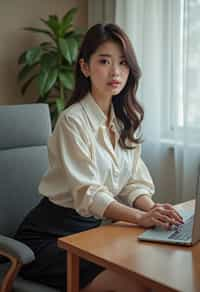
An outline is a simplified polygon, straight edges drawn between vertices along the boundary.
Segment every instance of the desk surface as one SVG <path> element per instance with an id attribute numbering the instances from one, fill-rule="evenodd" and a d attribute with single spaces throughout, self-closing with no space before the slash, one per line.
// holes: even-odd
<path id="1" fill-rule="evenodd" d="M 200 292 L 200 242 L 192 247 L 184 247 L 165 244 L 142 242 L 138 241 L 137 237 L 145 229 L 126 223 L 120 222 L 115 224 L 103 226 L 87 231 L 58 239 L 58 245 L 70 253 L 94 262 L 104 267 L 127 275 L 131 277 L 135 277 L 153 288 L 158 288 L 164 291 Z M 181 205 L 187 208 L 191 208 L 192 202 Z"/>

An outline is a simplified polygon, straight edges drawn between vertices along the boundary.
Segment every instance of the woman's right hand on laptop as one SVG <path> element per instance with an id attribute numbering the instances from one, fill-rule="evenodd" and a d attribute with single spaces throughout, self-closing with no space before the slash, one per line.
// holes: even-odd
<path id="1" fill-rule="evenodd" d="M 166 229 L 170 229 L 172 225 L 179 225 L 184 223 L 182 218 L 172 205 L 168 204 L 156 204 L 147 212 L 141 212 L 141 213 L 137 221 L 138 221 L 138 225 L 142 226 L 143 227 L 151 227 L 158 226 L 162 227 Z"/>

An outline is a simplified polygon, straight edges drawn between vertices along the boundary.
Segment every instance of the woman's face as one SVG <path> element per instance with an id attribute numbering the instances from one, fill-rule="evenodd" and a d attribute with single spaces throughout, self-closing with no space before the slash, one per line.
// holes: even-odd
<path id="1" fill-rule="evenodd" d="M 121 47 L 118 43 L 111 41 L 106 41 L 96 50 L 94 54 L 92 54 L 88 64 L 83 62 L 81 67 L 82 71 L 85 76 L 90 78 L 91 82 L 91 92 L 94 97 L 99 98 L 110 98 L 114 95 L 119 94 L 126 84 L 129 74 L 130 69 L 127 64 L 123 51 Z"/>

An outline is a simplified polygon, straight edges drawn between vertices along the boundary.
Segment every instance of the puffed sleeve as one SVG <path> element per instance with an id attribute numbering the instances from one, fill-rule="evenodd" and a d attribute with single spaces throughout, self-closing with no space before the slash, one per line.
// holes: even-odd
<path id="1" fill-rule="evenodd" d="M 102 185 L 100 179 L 94 160 L 92 157 L 91 146 L 91 141 L 87 132 L 87 127 L 82 120 L 75 119 L 71 116 L 65 116 L 63 115 L 59 122 L 51 141 L 50 142 L 54 147 L 53 151 L 56 156 L 52 161 L 52 169 L 55 162 L 58 165 L 54 166 L 60 169 L 60 184 L 62 184 L 62 192 L 72 196 L 74 209 L 82 216 L 94 216 L 102 219 L 105 210 L 110 203 L 115 200 L 112 193 L 108 190 L 106 186 Z"/>
<path id="2" fill-rule="evenodd" d="M 132 206 L 136 198 L 142 195 L 147 195 L 151 197 L 154 193 L 155 190 L 153 181 L 147 168 L 141 157 L 141 147 L 139 144 L 134 151 L 133 149 L 133 156 L 134 156 L 132 164 L 132 173 L 127 183 L 123 188 L 120 193 L 119 196 L 127 205 Z"/>

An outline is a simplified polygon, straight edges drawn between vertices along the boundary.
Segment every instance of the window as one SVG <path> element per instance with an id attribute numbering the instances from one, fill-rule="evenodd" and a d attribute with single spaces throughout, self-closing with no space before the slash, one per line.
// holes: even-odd
<path id="1" fill-rule="evenodd" d="M 166 114 L 168 122 L 167 121 L 168 133 L 172 135 L 174 130 L 182 131 L 184 126 L 188 128 L 194 135 L 197 130 L 199 134 L 200 122 L 200 36 L 200 0 L 180 0 L 173 3 L 175 13 L 171 15 L 171 50 L 169 66 L 168 74 L 171 74 L 170 80 L 171 84 L 171 90 L 168 95 L 169 99 L 167 110 L 169 114 Z"/>

